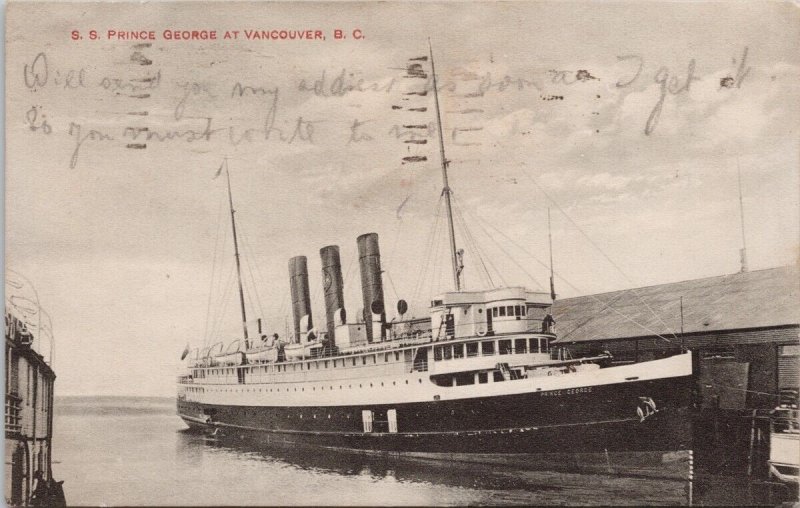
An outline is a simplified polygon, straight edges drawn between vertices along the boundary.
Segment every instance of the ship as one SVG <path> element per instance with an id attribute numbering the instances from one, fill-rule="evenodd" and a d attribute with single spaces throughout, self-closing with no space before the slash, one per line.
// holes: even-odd
<path id="1" fill-rule="evenodd" d="M 241 307 L 242 337 L 231 342 L 185 349 L 181 358 L 185 363 L 177 379 L 177 413 L 192 430 L 205 432 L 217 439 L 246 439 L 268 444 L 286 444 L 370 452 L 420 454 L 427 457 L 486 456 L 493 454 L 590 453 L 687 450 L 691 445 L 692 352 L 684 349 L 647 361 L 620 365 L 604 352 L 574 358 L 568 349 L 558 344 L 551 308 L 556 297 L 551 267 L 550 291 L 533 291 L 521 285 L 469 290 L 462 288 L 462 252 L 456 243 L 435 68 L 431 50 L 430 58 L 442 175 L 442 197 L 446 208 L 453 289 L 431 297 L 428 317 L 407 319 L 408 302 L 398 300 L 396 317 L 388 321 L 383 286 L 379 239 L 376 233 L 361 234 L 356 240 L 364 309 L 353 320 L 346 316 L 339 246 L 331 245 L 320 248 L 326 328 L 318 331 L 312 319 L 307 256 L 295 256 L 288 260 L 293 331 L 283 339 L 261 333 L 251 338 L 245 308 L 228 162 L 224 162 Z"/>
<path id="2" fill-rule="evenodd" d="M 55 373 L 53 366 L 55 346 L 52 330 L 52 321 L 48 313 L 41 308 L 36 289 L 24 275 L 12 269 L 7 269 L 5 283 L 5 351 L 6 371 L 5 424 L 5 462 L 6 466 L 5 501 L 8 506 L 66 506 L 62 483 L 54 479 L 52 468 L 53 413 Z"/>

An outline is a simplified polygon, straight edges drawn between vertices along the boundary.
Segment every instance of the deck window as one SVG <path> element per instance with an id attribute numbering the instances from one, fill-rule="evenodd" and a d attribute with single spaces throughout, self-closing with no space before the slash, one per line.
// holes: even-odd
<path id="1" fill-rule="evenodd" d="M 498 308 L 495 307 L 491 309 L 492 315 L 492 317 L 498 317 Z"/>
<path id="2" fill-rule="evenodd" d="M 499 316 L 503 317 L 506 316 L 506 307 L 500 307 L 499 310 Z"/>
<path id="3" fill-rule="evenodd" d="M 504 379 L 502 373 L 498 371 L 493 371 L 493 381 L 496 382 L 500 382 L 504 381 Z"/>
<path id="4" fill-rule="evenodd" d="M 434 349 L 434 361 L 438 361 L 442 360 L 442 346 L 436 346 Z"/>
<path id="5" fill-rule="evenodd" d="M 503 355 L 512 353 L 512 349 L 511 340 L 500 340 L 499 342 L 498 340 L 499 350 L 499 354 Z"/>
<path id="6" fill-rule="evenodd" d="M 478 381 L 481 385 L 482 384 L 488 383 L 488 373 L 486 372 L 479 372 L 478 375 Z"/>
<path id="7" fill-rule="evenodd" d="M 527 315 L 526 314 L 526 306 L 522 305 L 524 306 L 520 306 L 521 314 L 523 316 Z"/>
<path id="8" fill-rule="evenodd" d="M 363 356 L 362 359 L 362 364 L 365 365 L 366 365 L 367 361 L 367 357 L 365 356 Z"/>
<path id="9" fill-rule="evenodd" d="M 526 342 L 528 342 L 524 339 L 515 339 L 514 344 L 514 352 L 517 354 L 523 354 L 527 353 L 526 346 Z"/>
<path id="10" fill-rule="evenodd" d="M 464 345 L 462 344 L 454 344 L 453 347 L 453 357 L 457 359 L 458 358 L 463 358 L 464 356 Z"/>
<path id="11" fill-rule="evenodd" d="M 544 353 L 546 353 L 548 350 L 548 346 L 547 339 L 545 338 L 540 338 L 540 351 Z"/>
<path id="12" fill-rule="evenodd" d="M 445 360 L 448 360 L 452 359 L 452 350 L 451 346 L 447 345 L 449 346 L 443 346 L 443 356 Z"/>
<path id="13" fill-rule="evenodd" d="M 537 353 L 539 352 L 538 341 L 540 339 L 535 338 L 531 338 L 530 340 L 529 338 L 529 352 L 532 353 Z"/>
<path id="14" fill-rule="evenodd" d="M 467 343 L 466 345 L 467 357 L 474 357 L 478 356 L 479 344 L 475 342 L 471 342 L 473 343 Z"/>
<path id="15" fill-rule="evenodd" d="M 494 355 L 494 341 L 485 341 L 481 343 L 482 353 L 485 356 L 490 356 Z"/>
<path id="16" fill-rule="evenodd" d="M 509 316 L 513 316 L 514 314 L 514 306 L 507 306 L 507 315 Z"/>
<path id="17" fill-rule="evenodd" d="M 458 386 L 471 385 L 475 384 L 475 379 L 474 374 L 470 373 L 461 373 L 454 376 L 455 380 L 455 384 Z"/>

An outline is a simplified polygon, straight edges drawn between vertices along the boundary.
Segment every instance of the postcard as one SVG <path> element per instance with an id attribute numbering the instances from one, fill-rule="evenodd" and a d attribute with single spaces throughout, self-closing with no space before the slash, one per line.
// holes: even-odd
<path id="1" fill-rule="evenodd" d="M 141 505 L 746 504 L 797 500 L 798 283 L 800 75 L 800 15 L 792 2 L 577 2 L 64 2 L 10 1 L 6 10 L 5 124 L 6 394 L 6 501 L 12 505 Z"/>

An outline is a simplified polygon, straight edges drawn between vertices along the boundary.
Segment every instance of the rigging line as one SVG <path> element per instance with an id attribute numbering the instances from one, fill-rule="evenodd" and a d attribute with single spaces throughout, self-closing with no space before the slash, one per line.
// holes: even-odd
<path id="1" fill-rule="evenodd" d="M 457 220 L 459 221 L 459 225 L 462 230 L 463 235 L 469 248 L 474 252 L 483 270 L 480 274 L 482 282 L 493 288 L 496 287 L 487 268 L 482 256 L 482 252 L 467 226 L 466 222 L 461 211 L 458 201 L 454 199 L 453 202 Z"/>
<path id="2" fill-rule="evenodd" d="M 503 285 L 504 286 L 508 286 L 502 273 L 491 261 L 491 257 L 488 252 L 484 252 L 480 249 L 479 244 L 469 228 L 466 225 L 466 220 L 463 215 L 465 210 L 461 205 L 460 200 L 457 203 L 457 209 L 467 235 L 470 237 L 472 242 L 475 246 L 476 252 L 480 261 L 483 265 L 484 258 L 485 256 L 487 262 L 491 268 L 495 271 L 498 278 Z M 492 280 L 489 270 L 484 266 L 485 270 L 491 286 L 493 287 L 497 287 Z M 486 236 L 491 240 L 491 237 L 485 229 L 481 228 Z M 481 227 L 480 224 L 477 226 Z"/>
<path id="3" fill-rule="evenodd" d="M 431 250 L 430 271 L 429 286 L 426 288 L 421 288 L 421 292 L 427 290 L 428 295 L 432 295 L 438 292 L 440 285 L 437 278 L 438 270 L 438 265 L 436 261 L 439 255 L 441 241 L 437 236 L 436 240 Z M 426 274 L 427 276 L 427 269 Z"/>
<path id="4" fill-rule="evenodd" d="M 388 270 L 385 270 L 385 272 L 392 288 L 392 290 L 395 295 L 395 301 L 399 301 L 400 299 L 395 287 L 394 283 Z"/>
<path id="5" fill-rule="evenodd" d="M 429 295 L 433 295 L 440 292 L 442 285 L 439 280 L 442 276 L 439 272 L 439 263 L 438 263 L 440 252 L 442 248 L 441 244 L 447 241 L 448 239 L 444 238 L 445 234 L 437 231 L 437 238 L 435 238 L 434 244 L 432 250 L 432 255 L 430 261 L 431 272 L 430 285 L 428 292 Z M 445 229 L 447 227 L 443 224 L 443 220 L 441 229 Z"/>
<path id="6" fill-rule="evenodd" d="M 221 331 L 222 323 L 226 308 L 228 303 L 231 299 L 233 292 L 231 291 L 235 278 L 235 265 L 232 265 L 230 274 L 221 299 L 217 308 L 217 313 L 215 321 L 212 328 L 212 336 L 214 335 L 219 336 Z"/>
<path id="7" fill-rule="evenodd" d="M 349 264 L 345 273 L 345 276 L 343 280 L 343 286 L 347 287 L 347 282 L 349 281 L 349 277 L 351 273 L 351 270 L 354 264 L 355 260 L 356 257 L 351 257 Z"/>
<path id="8" fill-rule="evenodd" d="M 476 251 L 477 257 L 483 266 L 491 287 L 497 287 L 494 283 L 490 273 L 484 262 L 484 257 L 486 257 L 486 261 L 489 265 L 496 273 L 503 286 L 508 286 L 501 272 L 491 261 L 491 256 L 483 252 L 471 231 L 467 226 L 463 213 L 464 213 L 460 201 L 456 201 L 457 212 L 462 223 L 466 234 L 470 239 Z M 490 240 L 491 236 L 484 230 Z"/>
<path id="9" fill-rule="evenodd" d="M 212 320 L 209 338 L 209 343 L 216 340 L 213 338 L 218 336 L 222 317 L 224 315 L 223 310 L 229 298 L 230 298 L 229 291 L 233 283 L 235 267 L 232 266 L 225 285 L 220 287 L 221 291 L 220 297 L 215 306 L 215 313 Z"/>
<path id="10" fill-rule="evenodd" d="M 536 186 L 545 196 L 576 228 L 603 256 L 611 265 L 621 273 L 630 284 L 636 284 L 589 236 L 538 183 L 535 178 L 528 174 L 523 165 L 523 174 L 536 185 Z M 652 308 L 639 294 L 635 288 L 630 288 L 645 306 L 667 329 L 674 338 L 679 339 L 672 329 Z"/>
<path id="11" fill-rule="evenodd" d="M 218 276 L 213 294 L 217 295 L 218 301 L 214 303 L 212 300 L 212 305 L 216 304 L 215 309 L 215 313 L 211 318 L 209 331 L 208 342 L 206 346 L 210 345 L 214 332 L 216 311 L 217 313 L 222 300 L 226 295 L 224 290 L 226 278 L 225 277 L 224 267 L 226 259 L 226 253 L 225 246 L 228 238 L 229 230 L 223 227 L 223 239 L 220 245 L 220 255 L 217 262 L 219 267 Z M 229 276 L 232 276 L 232 272 Z"/>
<path id="12" fill-rule="evenodd" d="M 522 251 L 527 254 L 542 266 L 549 270 L 549 267 L 543 262 L 534 256 L 523 247 L 488 222 L 484 222 L 489 226 Z M 656 332 L 627 316 L 616 309 L 609 307 L 609 309 L 636 325 L 658 337 L 668 342 L 673 343 L 673 341 Z M 583 292 L 558 272 L 554 272 L 559 278 L 563 282 L 579 294 Z M 602 305 L 606 304 L 595 295 L 587 295 L 591 298 Z M 595 319 L 600 316 L 598 314 L 590 319 Z M 582 326 L 586 324 L 585 322 Z"/>
<path id="13" fill-rule="evenodd" d="M 434 262 L 434 253 L 436 249 L 437 239 L 440 233 L 439 229 L 441 226 L 441 212 L 443 201 L 442 195 L 440 195 L 433 217 L 434 219 L 424 254 L 421 276 L 419 279 L 419 294 L 425 289 L 424 284 L 429 280 L 429 276 L 432 276 L 432 268 L 431 263 Z"/>
<path id="14" fill-rule="evenodd" d="M 266 288 L 270 286 L 267 283 L 267 279 L 264 278 L 262 273 L 260 270 L 258 262 L 254 264 L 250 263 L 251 268 L 254 269 L 257 281 L 262 285 L 260 287 Z M 255 249 L 248 245 L 250 253 L 249 255 L 251 260 L 256 260 Z M 257 298 L 259 298 L 259 305 L 261 306 L 260 298 L 258 293 L 256 293 Z M 262 307 L 262 313 L 264 312 Z"/>
<path id="15" fill-rule="evenodd" d="M 400 215 L 398 218 L 399 222 L 395 235 L 394 241 L 387 257 L 387 259 L 389 266 L 393 266 L 391 264 L 394 260 L 396 253 L 396 249 L 402 229 L 404 222 L 404 215 Z M 411 197 L 411 191 L 405 199 L 400 207 L 403 207 Z M 413 179 L 413 173 L 412 176 Z"/>
<path id="16" fill-rule="evenodd" d="M 478 226 L 490 240 L 493 240 L 492 235 L 487 231 L 482 222 L 487 224 L 511 242 L 510 238 L 501 231 L 494 227 L 491 223 L 480 218 L 475 214 L 474 214 L 467 208 L 465 210 L 469 217 L 471 217 Z M 533 281 L 536 286 L 540 288 L 543 287 L 534 276 L 527 271 L 514 257 L 511 253 L 506 250 L 499 242 L 494 241 L 495 246 L 499 249 L 518 267 Z M 517 246 L 522 249 L 518 244 Z"/>
<path id="17" fill-rule="evenodd" d="M 436 230 L 438 226 L 438 220 L 443 197 L 440 195 L 433 216 L 434 220 L 430 227 L 421 261 L 418 272 L 418 276 L 415 283 L 412 294 L 412 300 L 416 301 L 418 295 L 421 291 L 427 265 L 427 261 L 433 246 L 433 241 Z"/>
<path id="18" fill-rule="evenodd" d="M 217 229 L 215 235 L 215 241 L 212 264 L 212 271 L 207 302 L 207 309 L 205 319 L 205 325 L 203 337 L 204 348 L 207 343 L 209 335 L 210 315 L 215 283 L 215 277 L 217 273 L 217 255 L 219 247 L 222 211 L 224 202 L 221 196 L 219 200 L 217 223 Z"/>
<path id="19" fill-rule="evenodd" d="M 489 264 L 496 273 L 504 287 L 508 285 L 502 273 L 491 261 L 491 257 L 487 253 L 486 257 Z M 478 223 L 479 228 L 483 231 L 486 236 L 491 240 L 491 235 Z M 459 201 L 459 213 L 463 213 L 464 208 L 462 208 Z M 477 242 L 471 232 L 468 234 L 473 238 L 473 242 L 477 244 Z M 462 216 L 462 221 L 466 221 L 465 220 Z M 466 212 L 469 213 L 469 210 Z M 488 275 L 488 269 L 487 272 Z"/>
<path id="20" fill-rule="evenodd" d="M 262 304 L 258 290 L 258 286 L 256 283 L 252 267 L 255 257 L 253 248 L 250 246 L 249 241 L 244 229 L 242 229 L 242 242 L 245 248 L 246 258 L 246 265 L 250 276 L 250 280 L 253 285 L 253 291 L 261 316 L 264 316 L 264 308 Z M 251 307 L 254 305 L 251 299 Z"/>

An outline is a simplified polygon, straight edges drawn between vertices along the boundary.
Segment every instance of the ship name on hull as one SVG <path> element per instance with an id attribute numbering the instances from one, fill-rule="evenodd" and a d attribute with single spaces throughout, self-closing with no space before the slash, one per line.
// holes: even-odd
<path id="1" fill-rule="evenodd" d="M 592 391 L 592 387 L 579 387 L 577 388 L 572 388 L 563 390 L 559 390 L 544 392 L 539 393 L 542 396 L 559 396 L 575 394 L 584 393 L 589 393 Z"/>

